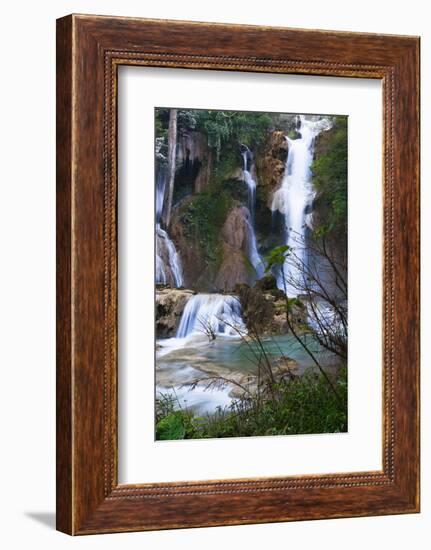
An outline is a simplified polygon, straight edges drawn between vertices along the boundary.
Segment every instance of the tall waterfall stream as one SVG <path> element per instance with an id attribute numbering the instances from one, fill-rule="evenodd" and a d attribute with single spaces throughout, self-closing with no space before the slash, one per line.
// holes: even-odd
<path id="1" fill-rule="evenodd" d="M 281 186 L 273 195 L 272 211 L 278 211 L 284 216 L 285 234 L 285 242 L 294 253 L 296 257 L 295 262 L 287 257 L 284 266 L 284 281 L 281 269 L 277 279 L 278 287 L 290 296 L 297 296 L 297 287 L 290 282 L 301 278 L 300 264 L 307 262 L 306 235 L 307 226 L 311 228 L 312 220 L 311 210 L 315 194 L 311 179 L 311 166 L 313 159 L 315 138 L 321 132 L 332 128 L 329 119 L 319 117 L 317 121 L 306 120 L 304 115 L 299 115 L 300 124 L 299 131 L 301 136 L 297 139 L 291 139 L 286 136 L 288 143 L 288 155 L 286 161 L 285 170 Z"/>

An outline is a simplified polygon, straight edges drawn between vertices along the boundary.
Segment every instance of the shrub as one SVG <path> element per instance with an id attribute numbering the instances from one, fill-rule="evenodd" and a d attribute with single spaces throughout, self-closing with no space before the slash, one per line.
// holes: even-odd
<path id="1" fill-rule="evenodd" d="M 342 398 L 340 403 L 322 375 L 311 370 L 300 376 L 278 382 L 273 389 L 275 397 L 260 399 L 256 397 L 235 400 L 229 408 L 218 408 L 214 414 L 203 417 L 196 416 L 190 409 L 176 409 L 180 404 L 173 398 L 166 402 L 166 396 L 158 398 L 157 405 L 156 439 L 179 439 L 237 437 L 250 436 L 334 433 L 347 431 L 347 370 L 342 368 L 334 380 L 339 394 Z"/>

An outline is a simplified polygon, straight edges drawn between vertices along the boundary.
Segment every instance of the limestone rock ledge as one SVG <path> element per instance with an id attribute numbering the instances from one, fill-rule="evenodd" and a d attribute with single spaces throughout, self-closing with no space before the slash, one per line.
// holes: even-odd
<path id="1" fill-rule="evenodd" d="M 195 293 L 190 290 L 164 287 L 159 286 L 156 291 L 156 338 L 174 337 L 183 311 L 188 301 Z"/>

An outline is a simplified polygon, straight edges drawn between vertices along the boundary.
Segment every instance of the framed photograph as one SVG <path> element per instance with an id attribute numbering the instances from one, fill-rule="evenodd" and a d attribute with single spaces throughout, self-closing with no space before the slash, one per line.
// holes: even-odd
<path id="1" fill-rule="evenodd" d="M 71 535 L 100 533 L 419 512 L 419 37 L 76 15 L 57 20 L 57 529 Z"/>

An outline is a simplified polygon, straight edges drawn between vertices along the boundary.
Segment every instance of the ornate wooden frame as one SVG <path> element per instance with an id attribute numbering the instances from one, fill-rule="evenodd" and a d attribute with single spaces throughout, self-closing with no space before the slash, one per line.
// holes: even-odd
<path id="1" fill-rule="evenodd" d="M 414 37 L 216 24 L 74 15 L 57 20 L 57 529 L 70 534 L 78 534 L 235 524 L 419 512 L 419 38 Z M 117 345 L 116 140 L 117 67 L 124 64 L 146 66 L 339 76 L 381 79 L 383 84 L 384 120 L 384 189 L 383 418 L 383 470 L 337 474 L 198 482 L 119 485 L 117 478 Z"/>

